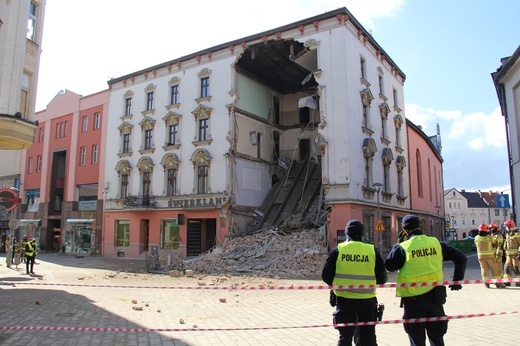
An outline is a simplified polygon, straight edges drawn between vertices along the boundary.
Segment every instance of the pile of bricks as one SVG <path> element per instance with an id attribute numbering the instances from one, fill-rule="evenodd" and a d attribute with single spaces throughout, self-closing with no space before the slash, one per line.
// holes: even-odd
<path id="1" fill-rule="evenodd" d="M 312 279 L 321 277 L 321 271 L 328 253 L 324 228 L 320 228 L 283 233 L 272 230 L 267 230 L 260 233 L 227 239 L 223 244 L 196 258 L 185 261 L 185 267 L 197 273 L 215 275 L 225 274 L 234 275 L 254 275 L 264 277 L 293 278 L 307 278 Z"/>

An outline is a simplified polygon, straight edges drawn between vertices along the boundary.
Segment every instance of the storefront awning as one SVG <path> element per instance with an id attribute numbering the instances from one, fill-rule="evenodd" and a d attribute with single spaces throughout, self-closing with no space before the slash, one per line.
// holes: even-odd
<path id="1" fill-rule="evenodd" d="M 41 222 L 41 219 L 21 219 L 20 222 L 28 222 L 37 223 Z"/>
<path id="2" fill-rule="evenodd" d="M 67 219 L 66 222 L 69 223 L 90 223 L 95 221 L 97 219 Z"/>

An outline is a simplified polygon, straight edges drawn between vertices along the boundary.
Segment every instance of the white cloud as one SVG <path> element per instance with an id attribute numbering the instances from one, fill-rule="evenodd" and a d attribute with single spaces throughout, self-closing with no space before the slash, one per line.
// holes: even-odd
<path id="1" fill-rule="evenodd" d="M 506 147 L 506 142 L 504 120 L 501 115 L 500 108 L 496 108 L 492 113 L 488 114 L 477 112 L 469 114 L 464 114 L 460 111 L 456 110 L 445 110 L 441 111 L 423 107 L 413 104 L 406 104 L 406 117 L 417 125 L 421 125 L 424 132 L 428 135 L 433 135 L 435 131 L 437 122 L 440 126 L 443 148 L 451 147 L 459 149 L 465 148 L 474 151 L 482 151 L 492 149 L 502 149 Z"/>

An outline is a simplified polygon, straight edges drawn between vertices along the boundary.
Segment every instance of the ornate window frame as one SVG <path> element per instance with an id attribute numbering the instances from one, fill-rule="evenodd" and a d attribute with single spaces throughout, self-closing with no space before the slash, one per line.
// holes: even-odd
<path id="1" fill-rule="evenodd" d="M 194 176 L 193 193 L 198 194 L 206 194 L 211 192 L 210 181 L 210 167 L 212 158 L 208 151 L 204 149 L 197 149 L 193 154 L 190 160 L 193 164 L 194 170 L 193 178 Z M 207 167 L 207 174 L 205 178 L 205 191 L 201 192 L 199 190 L 199 168 L 204 166 Z"/>
<path id="2" fill-rule="evenodd" d="M 165 124 L 165 140 L 163 148 L 165 150 L 177 150 L 181 147 L 180 126 L 180 120 L 182 119 L 182 115 L 174 112 L 170 111 L 162 118 Z M 173 125 L 177 125 L 177 130 L 178 134 L 176 138 L 176 143 L 169 143 L 169 130 L 170 126 L 175 126 Z"/>
<path id="3" fill-rule="evenodd" d="M 155 124 L 155 120 L 147 116 L 138 124 L 141 126 L 142 136 L 141 144 L 139 152 L 142 154 L 153 153 L 155 150 L 155 146 L 153 133 Z M 151 148 L 145 149 L 145 142 L 146 140 L 145 135 L 148 130 L 152 130 L 152 137 L 150 147 Z"/>
<path id="4" fill-rule="evenodd" d="M 133 151 L 132 144 L 132 135 L 133 125 L 128 122 L 124 121 L 118 128 L 118 129 L 120 133 L 120 146 L 119 150 L 118 155 L 121 159 L 121 157 L 131 156 Z M 129 135 L 130 138 L 128 152 L 124 152 L 124 135 Z"/>
<path id="5" fill-rule="evenodd" d="M 180 96 L 180 90 L 181 80 L 182 79 L 177 76 L 173 76 L 168 82 L 168 100 L 170 104 L 166 105 L 165 107 L 169 112 L 173 109 L 179 109 L 181 105 L 179 98 L 177 101 L 179 102 L 175 103 L 171 103 L 171 93 L 172 87 L 177 86 L 178 88 L 178 93 Z"/>
<path id="6" fill-rule="evenodd" d="M 151 83 L 146 86 L 144 90 L 145 94 L 145 109 L 141 112 L 143 116 L 153 115 L 155 112 L 156 106 L 156 102 L 155 97 L 156 97 L 155 93 L 157 88 L 153 83 Z M 153 103 L 150 109 L 148 109 L 148 95 L 153 93 L 154 94 L 154 98 Z"/>
<path id="7" fill-rule="evenodd" d="M 165 196 L 171 196 L 180 194 L 180 184 L 179 169 L 180 161 L 177 156 L 178 155 L 171 153 L 167 153 L 169 154 L 164 155 L 162 159 L 161 164 L 164 170 L 164 185 L 165 189 L 163 192 Z M 171 194 L 168 193 L 168 188 L 169 184 L 168 179 L 168 170 L 172 170 L 170 169 L 177 170 L 177 175 L 176 184 L 175 184 L 173 193 Z"/>
<path id="8" fill-rule="evenodd" d="M 211 124 L 210 120 L 211 114 L 213 109 L 204 105 L 198 105 L 195 110 L 192 111 L 196 123 L 195 130 L 194 139 L 192 144 L 197 147 L 203 145 L 210 145 L 213 140 L 211 133 Z M 200 121 L 207 119 L 208 121 L 208 131 L 206 140 L 201 140 L 199 135 L 200 125 Z"/>

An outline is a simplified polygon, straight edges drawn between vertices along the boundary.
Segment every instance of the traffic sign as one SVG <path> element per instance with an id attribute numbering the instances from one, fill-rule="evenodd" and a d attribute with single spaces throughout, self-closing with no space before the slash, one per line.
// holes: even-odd
<path id="1" fill-rule="evenodd" d="M 382 222 L 383 221 L 379 220 L 378 221 L 375 228 L 376 231 L 384 231 L 384 227 Z"/>
<path id="2" fill-rule="evenodd" d="M 496 200 L 497 207 L 502 208 L 510 208 L 509 197 L 509 195 L 507 194 L 497 194 L 497 202 Z"/>
<path id="3" fill-rule="evenodd" d="M 11 189 L 7 188 L 1 188 L 0 191 L 0 205 L 4 206 L 8 212 L 9 211 L 13 210 L 17 207 L 19 200 L 19 198 L 17 193 Z"/>

